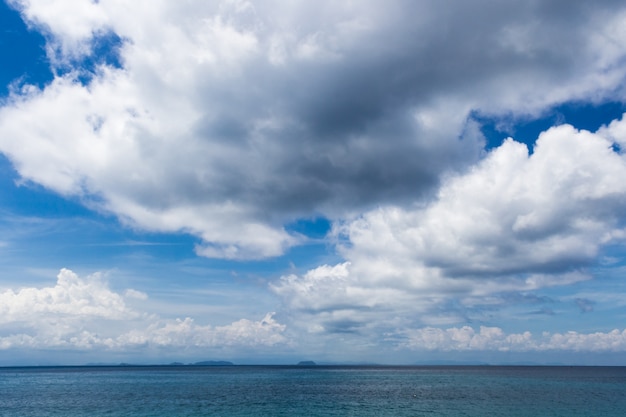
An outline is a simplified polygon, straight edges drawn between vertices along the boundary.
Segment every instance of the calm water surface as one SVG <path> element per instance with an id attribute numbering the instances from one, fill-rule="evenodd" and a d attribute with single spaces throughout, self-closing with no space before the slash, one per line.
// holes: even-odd
<path id="1" fill-rule="evenodd" d="M 626 416 L 626 367 L 337 367 L 241 366 L 211 367 L 189 366 L 164 366 L 160 367 L 94 367 L 0 368 L 0 415 L 7 416 L 311 416 L 612 416 Z"/>

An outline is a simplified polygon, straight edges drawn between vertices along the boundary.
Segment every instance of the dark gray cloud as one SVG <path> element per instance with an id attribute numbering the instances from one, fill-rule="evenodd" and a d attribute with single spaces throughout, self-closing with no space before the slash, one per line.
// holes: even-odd
<path id="1" fill-rule="evenodd" d="M 521 109 L 523 113 L 535 111 L 567 97 L 550 97 L 551 93 L 592 70 L 590 62 L 580 57 L 594 53 L 589 39 L 599 30 L 593 24 L 604 17 L 614 2 L 595 5 L 592 10 L 582 1 L 567 5 L 535 3 L 497 4 L 490 2 L 455 2 L 444 7 L 432 2 L 395 2 L 384 7 L 369 2 L 356 10 L 353 19 L 361 17 L 371 25 L 352 37 L 341 33 L 342 14 L 328 4 L 320 4 L 322 12 L 312 15 L 309 26 L 293 35 L 301 40 L 312 34 L 317 46 L 333 56 L 297 62 L 278 68 L 261 56 L 246 67 L 238 85 L 207 86 L 206 95 L 212 104 L 219 101 L 223 115 L 216 122 L 221 127 L 226 119 L 230 130 L 220 136 L 215 129 L 199 132 L 205 139 L 244 143 L 242 158 L 250 163 L 250 172 L 236 170 L 221 178 L 225 195 L 216 194 L 215 198 L 234 198 L 256 203 L 261 210 L 306 212 L 364 208 L 375 204 L 413 201 L 436 184 L 440 174 L 450 169 L 461 169 L 478 158 L 477 143 L 465 144 L 457 139 L 469 110 L 500 112 Z M 439 110 L 444 117 L 436 126 L 424 127 L 414 117 L 445 100 L 462 103 L 458 109 Z M 275 115 L 290 121 L 276 128 L 258 132 L 251 121 Z M 247 175 L 254 176 L 265 173 L 269 178 L 257 188 Z M 253 136 L 260 134 L 269 148 L 255 149 Z M 265 21 L 267 9 L 256 7 L 257 19 Z M 259 151 L 264 157 L 259 161 L 244 153 Z M 260 32 L 259 38 L 265 42 L 271 33 Z M 462 114 L 448 114 L 456 110 Z"/>

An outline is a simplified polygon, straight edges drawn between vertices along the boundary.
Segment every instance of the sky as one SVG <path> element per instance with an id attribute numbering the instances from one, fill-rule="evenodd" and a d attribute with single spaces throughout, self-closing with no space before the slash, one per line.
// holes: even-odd
<path id="1" fill-rule="evenodd" d="M 509 2 L 486 0 L 337 1 L 3 0 L 0 9 L 0 366 L 102 363 L 158 363 L 227 360 L 242 364 L 291 364 L 305 359 L 323 363 L 510 363 L 626 365 L 626 6 L 622 1 L 540 0 Z"/>

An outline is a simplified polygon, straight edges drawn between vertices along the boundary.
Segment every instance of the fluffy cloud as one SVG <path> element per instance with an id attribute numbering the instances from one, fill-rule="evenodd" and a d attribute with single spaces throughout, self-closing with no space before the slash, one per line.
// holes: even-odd
<path id="1" fill-rule="evenodd" d="M 287 326 L 278 322 L 270 312 L 259 320 L 240 319 L 229 324 L 217 326 L 198 324 L 190 316 L 183 319 L 162 319 L 156 315 L 131 309 L 126 304 L 126 299 L 145 300 L 148 295 L 128 288 L 123 296 L 109 289 L 101 274 L 94 274 L 83 279 L 65 268 L 59 274 L 56 286 L 45 288 L 24 288 L 17 291 L 7 290 L 0 294 L 0 304 L 3 308 L 0 326 L 0 349 L 63 349 L 78 352 L 85 351 L 129 353 L 138 350 L 167 351 L 184 349 L 186 353 L 228 349 L 230 353 L 247 349 L 261 350 L 265 348 L 292 347 L 307 341 L 306 335 L 301 339 L 293 339 L 294 333 L 287 335 Z M 482 326 L 477 330 L 469 326 L 444 328 L 432 327 L 413 328 L 405 326 L 406 321 L 381 318 L 365 323 L 360 322 L 359 310 L 373 320 L 382 310 L 374 308 L 386 297 L 382 295 L 377 299 L 369 299 L 376 291 L 371 291 L 367 297 L 369 305 L 355 306 L 360 291 L 347 289 L 344 281 L 348 276 L 348 264 L 335 267 L 323 267 L 318 271 L 309 273 L 307 283 L 300 283 L 301 303 L 306 292 L 303 287 L 329 275 L 337 281 L 340 295 L 326 304 L 319 303 L 312 307 L 320 310 L 309 324 L 308 331 L 314 335 L 324 332 L 329 333 L 356 333 L 367 331 L 383 332 L 392 349 L 439 351 L 508 351 L 523 352 L 555 350 L 587 352 L 623 351 L 626 347 L 626 331 L 614 330 L 609 332 L 583 333 L 575 332 L 534 334 L 527 332 L 506 334 L 501 328 Z M 336 309 L 337 300 L 343 300 L 345 309 Z M 324 319 L 326 328 L 320 327 L 319 317 Z M 394 314 L 404 308 L 401 301 Z M 364 349 L 357 344 L 353 349 Z M 298 278 L 292 275 L 287 281 Z M 336 344 L 336 340 L 327 342 Z"/>
<path id="2" fill-rule="evenodd" d="M 38 288 L 22 288 L 16 292 L 10 289 L 0 293 L 0 325 L 16 322 L 25 322 L 33 325 L 41 321 L 56 320 L 63 317 L 72 318 L 100 318 L 110 320 L 122 320 L 136 317 L 137 313 L 127 307 L 123 297 L 109 289 L 101 274 L 95 274 L 83 279 L 68 269 L 62 269 L 57 277 L 57 282 L 54 287 Z"/>
<path id="3" fill-rule="evenodd" d="M 626 187 L 620 179 L 626 174 L 626 159 L 612 149 L 612 142 L 599 135 L 562 125 L 540 134 L 531 156 L 526 146 L 509 139 L 466 174 L 452 178 L 442 186 L 436 200 L 425 209 L 409 210 L 391 207 L 373 211 L 346 225 L 341 231 L 349 237 L 352 247 L 345 250 L 348 257 L 377 254 L 391 259 L 397 252 L 402 257 L 419 260 L 429 267 L 442 269 L 448 277 L 510 275 L 519 272 L 562 272 L 595 259 L 600 245 L 622 240 L 625 220 L 623 214 L 626 204 Z"/>
<path id="4" fill-rule="evenodd" d="M 221 326 L 199 325 L 191 318 L 171 320 L 160 319 L 157 315 L 133 310 L 126 305 L 127 299 L 146 300 L 147 294 L 129 288 L 123 296 L 109 289 L 101 274 L 95 274 L 83 279 L 68 269 L 62 269 L 57 278 L 57 283 L 54 287 L 40 288 L 23 288 L 17 291 L 7 290 L 0 294 L 0 349 L 23 348 L 45 349 L 60 348 L 76 350 L 95 349 L 123 352 L 138 347 L 169 348 L 184 347 L 189 349 L 198 348 L 220 348 L 225 346 L 231 348 L 274 346 L 278 344 L 287 344 L 287 339 L 282 335 L 286 327 L 276 321 L 271 313 L 258 321 L 243 319 Z"/>
<path id="5" fill-rule="evenodd" d="M 83 279 L 70 270 L 62 269 L 57 277 L 57 281 L 55 287 L 33 288 L 23 288 L 17 291 L 9 289 L 0 294 L 0 347 L 4 349 L 19 347 L 61 347 L 84 348 L 90 347 L 114 328 L 122 328 L 129 323 L 136 323 L 142 320 L 142 315 L 127 306 L 125 298 L 119 294 L 110 290 L 102 274 L 93 274 Z"/>
<path id="6" fill-rule="evenodd" d="M 585 334 L 572 331 L 564 333 L 551 333 L 545 332 L 539 336 L 533 336 L 530 332 L 506 334 L 501 328 L 481 326 L 478 331 L 468 326 L 443 329 L 430 327 L 405 331 L 403 335 L 407 339 L 400 345 L 415 350 L 470 351 L 537 351 L 558 350 L 591 352 L 624 351 L 626 347 L 626 330 L 621 331 L 616 329 L 606 333 L 598 332 Z"/>
<path id="7" fill-rule="evenodd" d="M 331 328 L 333 321 L 328 312 L 353 311 L 353 320 L 363 323 L 398 316 L 405 317 L 404 326 L 412 320 L 427 324 L 468 321 L 468 312 L 480 305 L 495 308 L 508 300 L 501 295 L 511 292 L 530 292 L 553 286 L 566 285 L 592 278 L 583 269 L 595 262 L 604 246 L 624 243 L 626 221 L 626 185 L 621 179 L 626 177 L 626 156 L 613 149 L 614 143 L 623 141 L 625 118 L 595 132 L 579 131 L 568 125 L 551 128 L 540 135 L 531 155 L 525 145 L 509 139 L 465 173 L 449 177 L 431 203 L 410 209 L 393 206 L 380 207 L 335 227 L 340 252 L 348 262 L 333 266 L 321 266 L 301 276 L 285 276 L 271 286 L 283 298 L 289 308 L 314 317 L 321 326 Z M 588 299 L 580 308 L 591 309 Z"/>
<path id="8" fill-rule="evenodd" d="M 483 140 L 475 124 L 467 121 L 472 111 L 494 114 L 535 114 L 551 105 L 574 99 L 622 98 L 625 9 L 616 1 L 559 3 L 535 1 L 500 5 L 485 1 L 455 1 L 444 8 L 434 1 L 354 2 L 300 2 L 289 5 L 274 1 L 171 2 L 102 0 L 97 2 L 11 0 L 32 27 L 47 34 L 49 55 L 57 77 L 41 91 L 31 86 L 18 87 L 0 110 L 0 150 L 9 157 L 24 180 L 36 182 L 66 196 L 78 196 L 92 207 L 111 212 L 127 223 L 149 230 L 189 232 L 202 239 L 196 252 L 208 257 L 257 258 L 279 255 L 303 239 L 285 229 L 285 225 L 297 218 L 320 214 L 337 220 L 379 205 L 395 204 L 404 208 L 432 193 L 443 173 L 463 170 L 478 160 Z M 121 67 L 87 64 L 101 40 L 113 35 L 122 40 L 118 53 Z M 543 217 L 521 219 L 519 227 L 529 232 Z M 483 268 L 477 257 L 473 269 Z"/>

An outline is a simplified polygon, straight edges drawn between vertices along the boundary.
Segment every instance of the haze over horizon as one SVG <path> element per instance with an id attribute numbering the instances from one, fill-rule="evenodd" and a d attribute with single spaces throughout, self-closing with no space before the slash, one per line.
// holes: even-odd
<path id="1" fill-rule="evenodd" d="M 545 363 L 626 365 L 626 5 L 616 0 L 531 0 L 522 2 L 405 0 L 377 1 L 245 1 L 7 0 L 0 2 L 0 190 L 0 365 L 230 361 L 237 363 L 357 362 L 408 364 L 446 361 L 464 363 Z"/>

